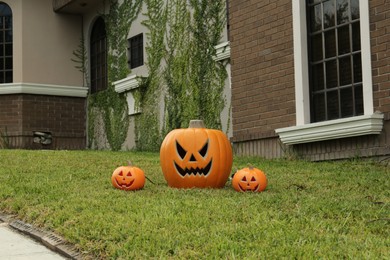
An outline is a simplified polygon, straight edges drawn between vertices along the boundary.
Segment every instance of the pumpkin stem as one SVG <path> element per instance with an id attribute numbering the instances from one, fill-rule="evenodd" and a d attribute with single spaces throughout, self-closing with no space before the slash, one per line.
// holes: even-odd
<path id="1" fill-rule="evenodd" d="M 190 120 L 189 127 L 187 128 L 205 128 L 205 126 L 203 120 Z"/>
<path id="2" fill-rule="evenodd" d="M 252 170 L 254 169 L 254 166 L 250 163 L 247 164 L 249 169 Z"/>
<path id="3" fill-rule="evenodd" d="M 128 164 L 129 166 L 133 166 L 132 162 L 129 160 L 128 159 Z"/>

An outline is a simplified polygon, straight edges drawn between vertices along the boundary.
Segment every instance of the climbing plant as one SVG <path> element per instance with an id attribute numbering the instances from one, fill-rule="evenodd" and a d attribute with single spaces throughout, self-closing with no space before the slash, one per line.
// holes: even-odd
<path id="1" fill-rule="evenodd" d="M 147 28 L 145 52 L 147 59 L 145 65 L 148 71 L 148 76 L 142 79 L 139 88 L 133 91 L 137 110 L 142 112 L 135 117 L 135 129 L 136 149 L 141 150 L 157 151 L 165 134 L 174 128 L 187 127 L 189 120 L 194 119 L 203 119 L 209 128 L 221 128 L 220 115 L 225 105 L 223 93 L 224 86 L 227 75 L 225 66 L 213 59 L 215 52 L 214 48 L 220 41 L 226 22 L 226 0 L 211 1 L 207 0 L 126 0 L 120 1 L 110 0 L 109 12 L 104 15 L 107 27 L 108 47 L 108 89 L 90 96 L 89 104 L 90 134 L 94 132 L 93 128 L 101 115 L 108 143 L 114 151 L 120 149 L 126 138 L 129 122 L 125 97 L 115 92 L 112 82 L 125 78 L 129 72 L 127 64 L 127 37 L 131 24 L 140 12 L 143 3 L 145 7 L 144 20 L 142 24 Z M 164 108 L 160 107 L 163 102 Z"/>
<path id="2" fill-rule="evenodd" d="M 93 142 L 96 123 L 98 122 L 97 117 L 98 112 L 102 117 L 103 125 L 107 140 L 112 150 L 120 150 L 126 138 L 129 125 L 129 119 L 127 115 L 127 104 L 125 96 L 116 92 L 113 83 L 118 80 L 125 78 L 130 71 L 127 64 L 127 36 L 132 23 L 139 13 L 142 6 L 142 0 L 124 0 L 120 2 L 115 0 L 109 0 L 109 12 L 103 15 L 106 26 L 107 43 L 108 49 L 107 66 L 108 86 L 106 90 L 90 95 L 89 100 L 89 130 L 90 142 Z"/>
<path id="3" fill-rule="evenodd" d="M 189 120 L 194 119 L 203 119 L 209 128 L 221 128 L 220 115 L 225 105 L 223 94 L 224 85 L 227 75 L 225 66 L 212 59 L 215 54 L 214 47 L 219 43 L 226 23 L 226 2 L 222 0 L 213 1 L 203 0 L 192 0 L 188 1 L 178 0 L 165 1 L 161 0 L 145 0 L 147 7 L 146 20 L 144 24 L 149 30 L 146 50 L 148 61 L 147 65 L 149 72 L 149 76 L 144 82 L 136 97 L 142 111 L 136 122 L 137 141 L 137 148 L 141 150 L 158 150 L 162 136 L 173 129 L 188 126 Z M 164 113 L 160 114 L 158 103 L 161 98 L 160 93 L 164 93 Z"/>
<path id="4" fill-rule="evenodd" d="M 147 60 L 146 67 L 147 65 L 149 75 L 141 84 L 141 86 L 135 94 L 135 98 L 142 112 L 135 120 L 136 143 L 139 150 L 158 151 L 161 141 L 160 115 L 159 107 L 162 91 L 162 61 L 166 52 L 164 40 L 166 32 L 167 9 L 164 0 L 144 0 L 147 10 L 144 15 L 148 18 L 141 23 L 148 29 L 146 51 Z"/>

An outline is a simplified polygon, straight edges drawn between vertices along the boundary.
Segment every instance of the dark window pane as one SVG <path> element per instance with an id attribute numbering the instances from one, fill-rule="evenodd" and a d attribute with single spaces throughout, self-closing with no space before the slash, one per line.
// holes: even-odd
<path id="1" fill-rule="evenodd" d="M 353 95 L 352 88 L 345 88 L 340 90 L 340 97 L 341 113 L 341 118 L 353 116 Z"/>
<path id="2" fill-rule="evenodd" d="M 315 5 L 310 8 L 310 18 L 311 32 L 315 32 L 322 29 L 322 16 L 321 5 Z"/>
<path id="3" fill-rule="evenodd" d="M 327 106 L 328 120 L 339 118 L 339 106 L 338 91 L 336 90 L 337 91 L 332 91 L 327 93 Z"/>
<path id="4" fill-rule="evenodd" d="M 12 44 L 5 44 L 5 56 L 12 56 Z"/>
<path id="5" fill-rule="evenodd" d="M 4 44 L 0 44 L 0 56 L 3 57 L 5 56 L 4 49 L 5 49 L 5 45 Z"/>
<path id="6" fill-rule="evenodd" d="M 355 115 L 363 115 L 364 113 L 363 96 L 363 94 L 362 85 L 359 85 L 355 87 Z"/>
<path id="7" fill-rule="evenodd" d="M 363 113 L 363 104 L 361 55 L 359 9 L 359 0 L 306 0 L 307 7 L 308 23 L 308 54 L 310 87 L 311 103 L 310 105 L 311 109 L 312 122 L 337 119 L 337 118 L 355 116 Z M 322 18 L 318 17 L 320 12 L 322 12 Z"/>
<path id="8" fill-rule="evenodd" d="M 312 68 L 312 81 L 313 91 L 323 90 L 324 88 L 324 78 L 323 63 L 319 63 L 321 64 L 313 65 Z"/>
<path id="9" fill-rule="evenodd" d="M 5 83 L 9 83 L 13 82 L 13 75 L 12 71 L 8 71 L 6 72 L 5 73 Z"/>
<path id="10" fill-rule="evenodd" d="M 351 52 L 350 51 L 350 38 L 349 29 L 349 25 L 344 26 L 340 27 L 339 27 L 337 31 L 338 33 L 338 49 L 339 55 L 340 55 Z"/>
<path id="11" fill-rule="evenodd" d="M 4 58 L 0 58 L 0 74 L 2 74 L 1 70 L 4 70 L 5 66 L 4 65 L 4 61 L 5 59 Z"/>
<path id="12" fill-rule="evenodd" d="M 360 18 L 359 5 L 359 0 L 351 0 L 351 16 L 352 20 L 358 19 Z"/>
<path id="13" fill-rule="evenodd" d="M 139 34 L 139 35 L 133 37 L 129 39 L 130 57 L 129 64 L 130 62 L 130 68 L 135 68 L 143 65 L 143 34 Z"/>
<path id="14" fill-rule="evenodd" d="M 354 79 L 354 84 L 362 82 L 362 72 L 361 57 L 360 53 L 358 54 L 353 55 L 353 65 Z"/>
<path id="15" fill-rule="evenodd" d="M 105 26 L 103 18 L 100 17 L 96 20 L 92 30 L 90 42 L 91 56 L 90 54 L 91 66 L 90 64 L 91 70 L 91 93 L 94 93 L 98 91 L 103 90 L 107 88 L 107 70 L 106 61 L 107 57 L 106 42 L 106 33 Z"/>
<path id="16" fill-rule="evenodd" d="M 324 18 L 324 29 L 335 26 L 335 11 L 334 0 L 330 0 L 332 1 L 328 1 L 324 2 L 323 6 Z"/>
<path id="17" fill-rule="evenodd" d="M 318 61 L 323 59 L 323 55 L 322 40 L 322 35 L 321 33 L 319 34 L 313 35 L 311 38 L 311 59 L 313 61 Z"/>
<path id="18" fill-rule="evenodd" d="M 12 43 L 13 39 L 12 38 L 12 30 L 6 30 L 5 33 L 5 42 L 10 43 Z"/>
<path id="19" fill-rule="evenodd" d="M 12 65 L 13 61 L 12 57 L 10 58 L 6 58 L 5 61 L 6 59 L 5 68 L 7 70 L 12 70 L 13 64 Z"/>
<path id="20" fill-rule="evenodd" d="M 356 22 L 352 24 L 352 39 L 353 51 L 357 51 L 361 50 L 361 46 L 360 31 L 360 23 L 358 22 Z"/>
<path id="21" fill-rule="evenodd" d="M 4 28 L 7 29 L 11 29 L 12 27 L 12 16 L 5 16 L 4 19 Z"/>
<path id="22" fill-rule="evenodd" d="M 335 57 L 336 55 L 336 43 L 335 30 L 332 30 L 325 32 L 325 56 L 326 58 Z"/>
<path id="23" fill-rule="evenodd" d="M 349 20 L 349 11 L 348 0 L 337 0 L 337 22 L 338 24 L 342 24 L 348 22 Z"/>
<path id="24" fill-rule="evenodd" d="M 351 62 L 351 58 L 350 56 L 346 56 L 348 57 L 340 58 L 339 63 L 339 70 L 340 70 L 339 74 L 340 86 L 342 86 L 352 84 L 352 79 Z"/>
<path id="25" fill-rule="evenodd" d="M 317 122 L 326 120 L 325 103 L 325 97 L 323 93 L 321 93 L 313 96 L 313 103 L 312 105 L 314 113 L 313 112 L 314 121 Z"/>
<path id="26" fill-rule="evenodd" d="M 326 62 L 326 88 L 328 89 L 337 87 L 337 78 L 338 80 L 337 73 L 337 64 L 336 60 L 333 60 Z"/>

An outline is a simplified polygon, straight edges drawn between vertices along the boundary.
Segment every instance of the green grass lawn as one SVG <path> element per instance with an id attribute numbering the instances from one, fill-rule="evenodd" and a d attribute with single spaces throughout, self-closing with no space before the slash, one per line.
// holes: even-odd
<path id="1" fill-rule="evenodd" d="M 321 259 L 390 259 L 390 169 L 372 162 L 356 160 L 314 163 L 302 161 L 270 160 L 248 157 L 234 157 L 233 169 L 245 167 L 249 163 L 266 172 L 269 185 L 264 193 L 239 193 L 233 190 L 229 181 L 223 189 L 174 189 L 167 186 L 159 165 L 159 155 L 155 153 L 88 151 L 46 151 L 0 150 L 0 211 L 15 215 L 24 221 L 55 232 L 77 246 L 79 250 L 97 258 L 129 259 L 134 258 L 173 258 L 274 259 L 278 258 Z M 125 164 L 129 160 L 140 167 L 155 184 L 148 181 L 142 191 L 129 192 L 114 189 L 111 184 L 111 174 L 116 167 Z"/>

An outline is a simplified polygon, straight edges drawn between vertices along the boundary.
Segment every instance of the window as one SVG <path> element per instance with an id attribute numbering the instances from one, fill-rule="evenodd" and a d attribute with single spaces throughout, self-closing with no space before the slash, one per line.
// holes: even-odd
<path id="1" fill-rule="evenodd" d="M 107 88 L 107 42 L 106 34 L 105 25 L 103 18 L 99 17 L 95 22 L 93 26 L 91 35 L 90 44 L 90 52 L 91 62 L 90 66 L 91 70 L 91 93 L 95 93 L 99 91 L 103 90 Z"/>
<path id="2" fill-rule="evenodd" d="M 296 125 L 304 125 L 323 120 L 327 121 L 333 119 L 336 109 L 342 115 L 349 114 L 345 112 L 341 113 L 340 102 L 338 107 L 331 103 L 332 95 L 335 96 L 330 87 L 336 84 L 337 98 L 341 100 L 346 97 L 342 91 L 345 87 L 345 92 L 353 92 L 354 103 L 344 111 L 354 111 L 352 116 L 361 114 L 370 115 L 374 113 L 373 100 L 373 89 L 371 69 L 371 61 L 369 17 L 369 11 L 368 0 L 332 0 L 328 1 L 314 0 L 298 0 L 292 1 L 293 9 L 294 53 L 295 87 L 296 99 Z M 325 106 L 326 99 L 321 99 L 321 92 L 315 92 L 321 88 L 324 83 L 323 95 L 329 95 L 330 107 L 319 111 L 311 110 L 311 106 L 318 106 L 316 98 L 321 100 Z M 346 21 L 345 13 L 334 11 L 344 2 L 348 7 L 348 21 Z M 343 78 L 344 63 L 351 67 L 351 73 L 350 78 Z M 326 20 L 322 17 L 328 17 L 331 9 L 340 18 Z M 315 54 L 312 47 L 321 45 L 320 51 Z M 345 29 L 349 29 L 349 38 L 342 37 Z M 346 44 L 349 40 L 349 52 L 344 53 Z M 324 46 L 333 41 L 334 46 Z M 352 40 L 360 37 L 360 41 L 356 42 Z M 353 82 L 350 84 L 343 83 L 344 81 Z M 328 82 L 325 76 L 328 71 Z M 332 68 L 334 77 L 332 82 Z M 321 24 L 321 29 L 316 28 Z M 316 118 L 312 118 L 316 112 Z M 321 19 L 319 22 L 314 19 Z M 337 25 L 338 21 L 343 22 Z M 363 96 L 363 101 L 359 96 Z M 340 71 L 340 62 L 342 66 Z M 325 89 L 327 84 L 329 88 Z M 318 77 L 315 73 L 319 73 Z M 349 100 L 351 101 L 351 94 Z"/>
<path id="3" fill-rule="evenodd" d="M 361 115 L 363 114 L 363 100 L 362 77 L 359 2 L 358 0 L 308 0 L 306 5 L 308 41 L 308 55 L 311 122 L 316 122 Z"/>
<path id="4" fill-rule="evenodd" d="M 129 45 L 129 60 L 128 62 L 131 69 L 141 66 L 144 64 L 143 50 L 143 35 L 142 33 L 140 34 L 130 38 L 128 41 Z"/>
<path id="5" fill-rule="evenodd" d="M 0 83 L 13 83 L 13 43 L 12 22 L 12 12 L 10 8 L 7 4 L 0 2 Z"/>
<path id="6" fill-rule="evenodd" d="M 296 125 L 275 130 L 284 144 L 292 144 L 312 142 L 370 134 L 381 134 L 384 115 L 380 113 L 374 113 L 370 39 L 369 10 L 369 0 L 293 0 L 292 4 L 293 24 L 295 96 L 296 116 Z"/>

